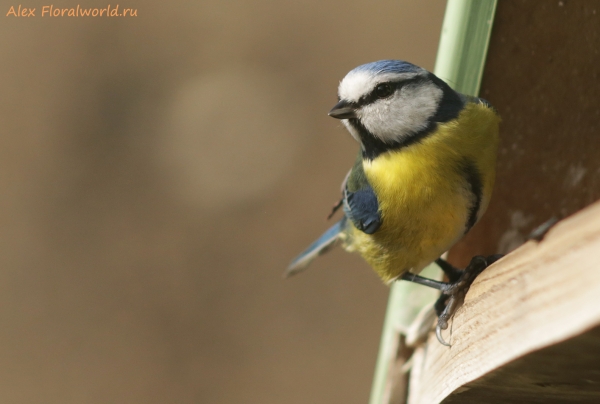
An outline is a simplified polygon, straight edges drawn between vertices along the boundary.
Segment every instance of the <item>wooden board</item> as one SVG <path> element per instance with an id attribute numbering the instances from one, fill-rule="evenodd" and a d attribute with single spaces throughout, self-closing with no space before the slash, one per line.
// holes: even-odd
<path id="1" fill-rule="evenodd" d="M 450 395 L 446 402 L 457 403 L 478 402 L 473 397 L 496 396 L 499 401 L 484 400 L 479 402 L 536 402 L 530 399 L 545 390 L 551 397 L 570 397 L 577 402 L 600 402 L 600 361 L 585 359 L 600 354 L 597 329 L 581 337 L 581 343 L 563 343 L 546 351 L 541 349 L 575 337 L 600 325 L 600 204 L 596 203 L 553 227 L 541 242 L 530 241 L 487 269 L 477 278 L 449 328 L 444 335 L 452 345 L 451 349 L 440 345 L 432 334 L 426 344 L 416 350 L 411 373 L 408 404 L 427 404 L 440 402 Z M 511 389 L 514 395 L 510 400 L 500 394 Z M 579 374 L 573 373 L 568 369 L 580 366 Z M 549 373 L 549 364 L 556 368 Z M 586 363 L 587 367 L 582 367 L 577 363 Z M 539 351 L 531 357 L 524 356 Z M 482 395 L 476 396 L 477 389 Z"/>

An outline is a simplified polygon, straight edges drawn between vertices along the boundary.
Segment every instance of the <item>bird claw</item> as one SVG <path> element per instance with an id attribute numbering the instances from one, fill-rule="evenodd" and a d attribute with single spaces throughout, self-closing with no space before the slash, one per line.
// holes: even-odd
<path id="1" fill-rule="evenodd" d="M 448 322 L 454 315 L 456 311 L 463 302 L 466 295 L 476 277 L 487 267 L 502 257 L 501 255 L 493 255 L 486 258 L 482 256 L 475 256 L 464 270 L 453 269 L 452 275 L 456 276 L 455 280 L 448 283 L 446 288 L 442 290 L 442 294 L 434 306 L 438 315 L 438 323 L 436 327 L 436 336 L 438 340 L 442 345 L 450 347 L 451 345 L 446 342 L 442 336 L 442 330 L 448 329 Z M 448 269 L 451 266 L 447 265 Z"/>
<path id="2" fill-rule="evenodd" d="M 436 336 L 439 342 L 443 345 L 449 347 L 451 347 L 451 345 L 444 340 L 442 334 L 442 328 L 440 324 L 438 322 L 438 325 L 436 327 Z"/>

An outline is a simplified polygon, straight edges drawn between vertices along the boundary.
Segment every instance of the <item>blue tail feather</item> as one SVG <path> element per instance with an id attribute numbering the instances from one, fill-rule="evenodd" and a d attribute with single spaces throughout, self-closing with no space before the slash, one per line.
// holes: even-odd
<path id="1" fill-rule="evenodd" d="M 305 270 L 315 258 L 324 253 L 334 246 L 339 239 L 339 236 L 343 229 L 346 219 L 344 218 L 330 228 L 323 234 L 303 252 L 291 262 L 284 274 L 285 278 Z"/>

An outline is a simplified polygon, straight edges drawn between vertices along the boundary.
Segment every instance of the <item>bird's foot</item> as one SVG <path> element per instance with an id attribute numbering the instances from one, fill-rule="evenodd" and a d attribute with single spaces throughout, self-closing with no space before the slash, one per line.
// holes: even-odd
<path id="1" fill-rule="evenodd" d="M 475 279 L 483 270 L 496 261 L 503 257 L 501 254 L 486 257 L 478 256 L 473 257 L 468 266 L 463 270 L 457 269 L 441 259 L 436 262 L 448 276 L 449 280 L 441 290 L 442 294 L 436 302 L 434 307 L 438 316 L 438 323 L 436 327 L 436 336 L 439 342 L 446 346 L 451 346 L 443 338 L 441 333 L 448 328 L 448 323 L 462 303 L 471 285 Z"/>

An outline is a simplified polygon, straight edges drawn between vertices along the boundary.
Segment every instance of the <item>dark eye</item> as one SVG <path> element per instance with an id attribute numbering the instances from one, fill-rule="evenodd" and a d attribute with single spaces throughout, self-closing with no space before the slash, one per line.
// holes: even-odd
<path id="1" fill-rule="evenodd" d="M 390 96 L 394 91 L 394 87 L 389 83 L 382 83 L 378 85 L 374 88 L 374 93 L 377 98 L 386 98 Z"/>

